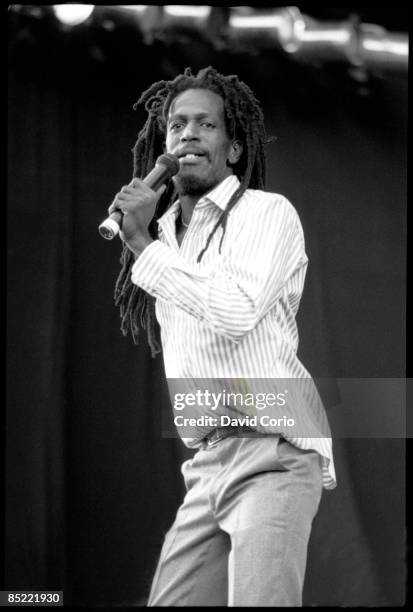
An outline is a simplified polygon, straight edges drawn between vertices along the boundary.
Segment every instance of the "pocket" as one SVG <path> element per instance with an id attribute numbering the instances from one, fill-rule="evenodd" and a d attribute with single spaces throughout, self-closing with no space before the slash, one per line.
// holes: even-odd
<path id="1" fill-rule="evenodd" d="M 271 471 L 287 471 L 287 468 L 279 458 L 278 448 L 283 439 L 278 434 L 270 435 L 272 434 L 267 434 L 259 438 L 255 439 L 255 449 L 252 449 L 251 459 L 257 470 L 262 472 Z"/>
<path id="2" fill-rule="evenodd" d="M 294 445 L 281 436 L 276 448 L 277 458 L 280 464 L 288 471 L 292 470 L 309 469 L 314 470 L 314 466 L 321 471 L 320 457 L 315 449 L 302 449 Z"/>

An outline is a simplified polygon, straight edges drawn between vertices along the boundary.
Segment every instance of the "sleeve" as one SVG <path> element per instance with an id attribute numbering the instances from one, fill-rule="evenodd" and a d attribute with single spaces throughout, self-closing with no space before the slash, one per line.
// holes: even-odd
<path id="1" fill-rule="evenodd" d="M 201 271 L 197 265 L 186 262 L 179 253 L 157 239 L 143 251 L 132 268 L 132 281 L 157 298 L 171 302 L 211 328 L 216 333 L 237 343 L 252 330 L 276 302 L 287 280 L 301 267 L 307 265 L 302 228 L 296 211 L 286 198 L 279 196 L 276 200 L 257 207 L 256 212 L 236 221 L 230 217 L 229 221 L 240 223 L 241 230 L 236 233 L 236 239 L 226 241 L 228 245 L 219 257 L 216 268 L 207 272 Z"/>

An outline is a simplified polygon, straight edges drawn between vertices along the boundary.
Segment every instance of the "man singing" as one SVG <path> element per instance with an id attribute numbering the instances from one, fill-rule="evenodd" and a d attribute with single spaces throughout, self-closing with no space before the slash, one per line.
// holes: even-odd
<path id="1" fill-rule="evenodd" d="M 154 83 L 140 98 L 149 114 L 134 146 L 134 177 L 145 176 L 163 151 L 179 157 L 180 169 L 169 184 L 153 192 L 139 177 L 120 189 L 108 211 L 122 211 L 122 269 L 115 288 L 116 303 L 120 306 L 123 332 L 130 330 L 136 341 L 141 323 L 146 330 L 153 355 L 159 350 L 155 329 L 155 316 L 159 322 L 166 375 L 169 379 L 247 380 L 312 379 L 297 357 L 298 336 L 295 318 L 301 297 L 308 261 L 301 224 L 294 206 L 282 195 L 266 192 L 264 146 L 267 141 L 262 110 L 251 89 L 235 75 L 223 76 L 209 66 L 195 75 L 188 69 L 173 80 Z M 238 427 L 214 427 L 185 431 L 184 442 L 198 451 L 181 466 L 187 492 L 164 542 L 149 597 L 148 606 L 301 606 L 310 528 L 324 490 L 336 486 L 331 439 L 324 409 L 305 402 L 291 402 L 290 411 L 301 418 L 308 433 L 295 435 L 281 424 L 253 436 L 241 433 Z"/>

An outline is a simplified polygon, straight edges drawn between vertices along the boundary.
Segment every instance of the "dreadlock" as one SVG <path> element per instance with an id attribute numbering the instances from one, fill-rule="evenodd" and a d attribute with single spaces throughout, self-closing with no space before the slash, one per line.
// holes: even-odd
<path id="1" fill-rule="evenodd" d="M 198 256 L 197 261 L 201 260 L 218 228 L 222 226 L 222 234 L 219 246 L 220 251 L 229 213 L 247 188 L 262 190 L 265 186 L 265 162 L 264 145 L 271 140 L 266 138 L 263 113 L 258 101 L 250 88 L 235 75 L 223 76 L 211 67 L 201 69 L 195 77 L 189 67 L 173 80 L 156 82 L 145 91 L 134 105 L 134 111 L 141 103 L 145 106 L 148 116 L 133 148 L 133 177 L 144 177 L 154 166 L 158 156 L 163 153 L 163 144 L 165 137 L 168 112 L 173 99 L 185 90 L 197 88 L 210 90 L 220 95 L 224 102 L 225 121 L 228 134 L 242 142 L 243 152 L 240 159 L 232 168 L 240 181 L 240 186 L 234 193 L 211 232 L 204 247 Z M 137 344 L 141 325 L 146 331 L 153 358 L 161 349 L 156 333 L 155 299 L 131 281 L 131 269 L 135 261 L 135 256 L 124 243 L 120 261 L 122 267 L 116 283 L 114 297 L 116 306 L 120 307 L 121 331 L 125 336 L 130 329 L 135 344 Z M 152 220 L 148 229 L 152 238 L 157 239 L 157 221 L 172 204 L 175 198 L 175 191 L 172 181 L 159 200 Z"/>

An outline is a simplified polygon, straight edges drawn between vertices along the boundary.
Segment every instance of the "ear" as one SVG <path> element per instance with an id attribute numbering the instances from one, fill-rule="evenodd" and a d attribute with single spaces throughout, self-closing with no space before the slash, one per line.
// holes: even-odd
<path id="1" fill-rule="evenodd" d="M 230 165 L 235 165 L 239 160 L 241 156 L 243 151 L 243 147 L 242 142 L 238 140 L 234 140 L 231 145 L 231 146 L 228 157 L 228 161 Z"/>

